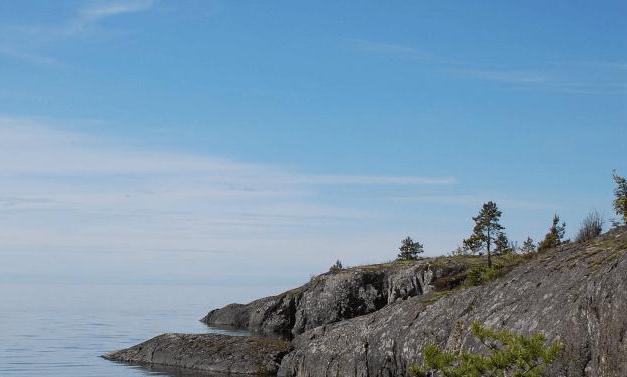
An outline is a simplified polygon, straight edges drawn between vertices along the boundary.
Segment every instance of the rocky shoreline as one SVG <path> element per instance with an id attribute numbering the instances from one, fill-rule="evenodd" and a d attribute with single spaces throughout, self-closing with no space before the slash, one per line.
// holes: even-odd
<path id="1" fill-rule="evenodd" d="M 572 244 L 534 256 L 499 278 L 477 287 L 459 287 L 469 263 L 482 262 L 480 258 L 426 258 L 410 263 L 404 262 L 358 267 L 321 275 L 299 288 L 274 296 L 260 299 L 247 304 L 233 304 L 209 312 L 201 321 L 210 325 L 233 326 L 274 337 L 232 337 L 214 334 L 165 334 L 128 349 L 105 355 L 107 359 L 142 364 L 166 365 L 222 374 L 297 376 L 406 376 L 409 366 L 422 360 L 421 350 L 430 342 L 452 349 L 482 350 L 469 333 L 469 325 L 474 319 L 493 327 L 502 327 L 525 333 L 541 331 L 550 339 L 561 339 L 566 345 L 558 360 L 546 371 L 549 376 L 602 376 L 621 377 L 627 375 L 627 231 L 624 226 L 587 243 Z"/>
<path id="2" fill-rule="evenodd" d="M 245 336 L 232 336 L 217 334 L 192 334 L 166 333 L 132 347 L 122 350 L 103 355 L 105 359 L 129 363 L 140 364 L 160 365 L 195 370 L 217 374 L 272 375 L 277 373 L 281 360 L 291 349 L 289 342 L 275 339 L 260 338 Z"/>

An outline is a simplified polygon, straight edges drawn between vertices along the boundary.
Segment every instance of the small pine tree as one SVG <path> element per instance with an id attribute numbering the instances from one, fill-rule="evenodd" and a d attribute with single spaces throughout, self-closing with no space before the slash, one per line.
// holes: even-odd
<path id="1" fill-rule="evenodd" d="M 472 235 L 463 241 L 465 247 L 474 252 L 479 252 L 483 249 L 486 250 L 488 258 L 488 267 L 492 267 L 491 254 L 491 246 L 495 241 L 504 228 L 499 222 L 502 213 L 494 202 L 490 201 L 485 203 L 477 216 L 473 218 L 475 224 Z"/>
<path id="2" fill-rule="evenodd" d="M 335 263 L 335 264 L 330 267 L 329 272 L 335 273 L 341 271 L 343 268 L 343 266 L 340 260 L 338 259 Z"/>
<path id="3" fill-rule="evenodd" d="M 616 185 L 616 187 L 614 191 L 615 197 L 613 204 L 616 214 L 622 217 L 622 223 L 627 225 L 627 179 L 617 174 L 616 169 L 613 172 L 613 179 Z"/>
<path id="4" fill-rule="evenodd" d="M 562 242 L 563 236 L 564 238 L 566 224 L 563 222 L 559 225 L 560 219 L 557 214 L 554 214 L 553 221 L 548 233 L 546 234 L 544 239 L 540 242 L 537 248 L 539 252 L 543 251 L 559 246 Z"/>
<path id="5" fill-rule="evenodd" d="M 419 242 L 415 242 L 409 237 L 407 237 L 401 241 L 401 245 L 399 248 L 400 253 L 396 256 L 398 260 L 416 260 L 419 253 L 424 253 L 423 245 Z"/>
<path id="6" fill-rule="evenodd" d="M 444 351 L 435 345 L 428 345 L 423 351 L 423 362 L 421 366 L 416 365 L 410 366 L 409 373 L 411 377 L 428 377 L 507 376 L 516 376 L 539 377 L 543 375 L 544 368 L 554 362 L 563 347 L 563 343 L 556 341 L 547 345 L 546 337 L 541 333 L 525 336 L 506 329 L 500 330 L 490 329 L 474 321 L 471 328 L 472 333 L 485 347 L 488 353 L 473 353 L 465 351 Z"/>
<path id="7" fill-rule="evenodd" d="M 535 243 L 531 237 L 528 237 L 523 243 L 521 250 L 522 253 L 531 253 L 536 251 L 536 247 Z"/>
<path id="8" fill-rule="evenodd" d="M 513 251 L 512 245 L 509 241 L 507 235 L 503 232 L 499 232 L 499 233 L 497 237 L 494 242 L 495 244 L 495 254 L 498 255 L 505 254 Z"/>

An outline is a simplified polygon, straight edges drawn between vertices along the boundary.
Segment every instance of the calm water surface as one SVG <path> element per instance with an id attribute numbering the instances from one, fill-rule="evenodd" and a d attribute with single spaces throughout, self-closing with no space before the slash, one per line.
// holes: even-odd
<path id="1" fill-rule="evenodd" d="M 283 287 L 217 287 L 190 285 L 161 286 L 155 285 L 40 284 L 12 284 L 0 283 L 0 376 L 144 376 L 148 375 L 173 376 L 194 376 L 176 371 L 151 370 L 111 362 L 98 357 L 104 353 L 129 346 L 165 332 L 219 332 L 240 335 L 244 334 L 209 328 L 198 321 L 209 309 L 234 301 L 248 301 L 257 297 L 279 291 Z"/>

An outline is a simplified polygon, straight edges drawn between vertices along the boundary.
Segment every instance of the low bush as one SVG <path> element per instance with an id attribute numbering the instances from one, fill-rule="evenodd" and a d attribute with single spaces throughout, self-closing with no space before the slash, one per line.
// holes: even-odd
<path id="1" fill-rule="evenodd" d="M 473 335 L 480 343 L 484 345 L 488 353 L 473 353 L 465 351 L 454 352 L 442 350 L 437 345 L 428 345 L 423 351 L 423 364 L 410 366 L 409 373 L 411 377 L 470 377 L 493 376 L 518 376 L 539 377 L 543 375 L 544 368 L 554 361 L 563 348 L 563 344 L 559 341 L 548 344 L 545 336 L 541 333 L 525 336 L 506 329 L 500 330 L 494 330 L 486 327 L 477 322 L 473 322 L 471 329 Z"/>
<path id="2" fill-rule="evenodd" d="M 542 252 L 547 250 L 559 246 L 563 242 L 562 240 L 565 234 L 565 230 L 566 226 L 565 222 L 560 223 L 560 217 L 556 214 L 554 214 L 553 221 L 548 233 L 546 234 L 544 239 L 538 244 L 537 251 Z"/>
<path id="3" fill-rule="evenodd" d="M 465 284 L 469 286 L 478 286 L 483 284 L 494 279 L 498 276 L 497 270 L 495 267 L 479 266 L 472 266 L 468 271 L 466 279 Z"/>
<path id="4" fill-rule="evenodd" d="M 337 260 L 334 265 L 331 266 L 329 270 L 329 272 L 334 273 L 341 271 L 343 268 L 343 266 L 340 260 Z"/>
<path id="5" fill-rule="evenodd" d="M 602 216 L 596 211 L 592 211 L 594 212 L 589 213 L 583 221 L 581 226 L 576 237 L 576 242 L 583 242 L 591 240 L 599 236 L 602 232 L 604 222 Z"/>

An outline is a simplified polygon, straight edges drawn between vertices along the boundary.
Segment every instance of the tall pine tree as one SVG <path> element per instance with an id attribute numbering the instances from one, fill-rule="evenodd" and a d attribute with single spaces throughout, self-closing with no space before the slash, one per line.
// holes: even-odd
<path id="1" fill-rule="evenodd" d="M 504 228 L 499 222 L 502 213 L 494 202 L 490 201 L 485 203 L 477 216 L 472 218 L 475 222 L 473 233 L 470 237 L 463 241 L 465 247 L 475 252 L 485 249 L 488 257 L 488 267 L 492 267 L 491 254 L 491 247 L 494 242 L 499 236 Z"/>

